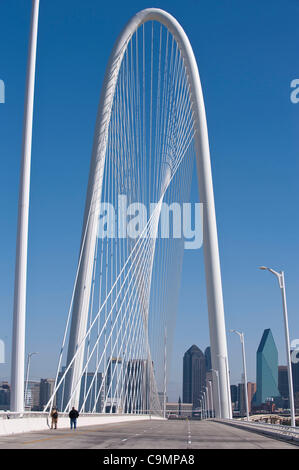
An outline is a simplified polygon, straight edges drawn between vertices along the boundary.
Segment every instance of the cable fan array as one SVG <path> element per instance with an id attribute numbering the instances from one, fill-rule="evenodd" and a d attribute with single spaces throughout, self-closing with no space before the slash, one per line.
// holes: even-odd
<path id="1" fill-rule="evenodd" d="M 45 409 L 51 409 L 54 403 L 59 409 L 67 411 L 76 392 L 80 391 L 79 412 L 128 413 L 161 413 L 166 392 L 167 375 L 169 370 L 183 256 L 184 241 L 182 237 L 173 238 L 174 220 L 171 216 L 173 204 L 188 202 L 194 163 L 194 125 L 187 73 L 179 48 L 171 33 L 160 23 L 152 21 L 141 25 L 128 40 L 119 70 L 110 117 L 101 198 L 101 211 L 93 264 L 89 311 L 86 333 L 71 362 L 66 367 L 65 347 L 70 335 L 70 322 L 84 239 L 81 247 L 76 278 L 58 363 L 54 392 Z M 70 394 L 65 391 L 65 379 L 78 351 L 85 350 L 81 374 Z M 169 211 L 169 239 L 161 234 L 161 212 L 167 206 Z"/>

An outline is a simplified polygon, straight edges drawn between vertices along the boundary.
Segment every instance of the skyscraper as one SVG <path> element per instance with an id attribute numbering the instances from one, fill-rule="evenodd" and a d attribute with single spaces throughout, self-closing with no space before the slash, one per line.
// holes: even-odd
<path id="1" fill-rule="evenodd" d="M 25 394 L 25 401 L 24 399 L 25 405 L 25 409 L 34 411 L 38 411 L 40 408 L 39 404 L 40 400 L 40 382 L 34 381 L 28 381 L 27 388 L 27 390 Z"/>
<path id="2" fill-rule="evenodd" d="M 256 383 L 250 382 L 247 383 L 248 401 L 248 408 L 249 414 L 251 411 L 251 406 L 252 400 L 256 392 Z"/>
<path id="3" fill-rule="evenodd" d="M 291 351 L 292 356 L 292 372 L 293 382 L 294 394 L 295 408 L 299 410 L 299 360 L 298 362 L 299 357 L 299 353 L 295 351 Z"/>
<path id="4" fill-rule="evenodd" d="M 101 371 L 96 374 L 93 372 L 88 372 L 83 375 L 81 382 L 80 394 L 79 405 L 79 410 L 83 405 L 84 412 L 92 412 L 93 410 L 97 413 L 102 412 L 103 406 L 104 391 L 104 387 L 102 383 L 102 375 Z"/>
<path id="5" fill-rule="evenodd" d="M 132 359 L 128 361 L 126 368 L 126 376 L 125 380 L 126 386 L 125 409 L 125 413 L 147 413 L 149 409 L 149 380 L 148 376 L 149 372 L 148 367 L 148 361 L 144 359 Z M 164 393 L 163 395 L 163 407 L 164 405 Z"/>
<path id="6" fill-rule="evenodd" d="M 245 416 L 246 412 L 245 395 L 244 383 L 239 383 L 238 385 L 237 392 L 238 410 L 240 412 L 241 416 Z"/>
<path id="7" fill-rule="evenodd" d="M 206 360 L 205 356 L 201 350 L 194 344 L 184 355 L 183 362 L 183 403 L 192 403 L 194 409 L 200 407 L 200 393 L 202 389 L 205 385 L 206 371 Z"/>
<path id="8" fill-rule="evenodd" d="M 278 353 L 271 330 L 269 329 L 265 329 L 257 351 L 256 363 L 257 371 L 257 388 L 253 403 L 254 407 L 259 406 L 272 398 L 275 398 L 280 396 L 278 388 Z"/>
<path id="9" fill-rule="evenodd" d="M 10 384 L 9 386 L 8 382 L 1 382 L 0 385 L 0 410 L 9 410 L 10 406 Z"/>
<path id="10" fill-rule="evenodd" d="M 40 382 L 39 404 L 41 411 L 44 407 L 48 402 L 54 390 L 55 380 L 56 379 L 51 378 L 47 378 L 45 379 L 41 379 Z M 56 405 L 56 401 L 54 399 L 53 405 L 55 406 Z"/>
<path id="11" fill-rule="evenodd" d="M 206 371 L 208 372 L 212 369 L 211 356 L 211 349 L 209 345 L 205 350 L 204 353 L 206 360 Z"/>
<path id="12" fill-rule="evenodd" d="M 231 401 L 234 409 L 237 409 L 238 395 L 238 386 L 236 385 L 231 385 L 230 387 L 231 397 Z"/>

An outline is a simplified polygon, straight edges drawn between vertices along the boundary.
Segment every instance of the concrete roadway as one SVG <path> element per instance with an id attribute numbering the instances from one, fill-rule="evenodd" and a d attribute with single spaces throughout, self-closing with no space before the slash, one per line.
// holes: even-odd
<path id="1" fill-rule="evenodd" d="M 79 427 L 75 430 L 52 430 L 0 437 L 0 449 L 126 449 L 295 449 L 299 447 L 254 433 L 236 428 L 220 423 L 205 421 L 178 421 L 174 420 L 166 421 L 155 420 L 108 424 L 97 426 L 80 427 L 80 417 L 78 421 Z"/>

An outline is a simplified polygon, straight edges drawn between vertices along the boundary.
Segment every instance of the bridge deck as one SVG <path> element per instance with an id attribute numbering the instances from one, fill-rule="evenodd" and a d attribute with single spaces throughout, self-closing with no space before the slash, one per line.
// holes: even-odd
<path id="1" fill-rule="evenodd" d="M 80 417 L 77 430 L 69 430 L 61 429 L 7 436 L 0 438 L 0 449 L 11 449 L 15 448 L 24 449 L 115 449 L 295 449 L 299 449 L 297 446 L 240 429 L 231 427 L 221 423 L 206 421 L 144 421 L 125 423 L 118 423 L 84 427 L 80 427 Z"/>

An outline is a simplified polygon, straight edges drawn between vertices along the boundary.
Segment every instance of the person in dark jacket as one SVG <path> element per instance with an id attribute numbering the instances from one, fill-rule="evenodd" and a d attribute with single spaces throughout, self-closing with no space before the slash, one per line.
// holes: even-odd
<path id="1" fill-rule="evenodd" d="M 79 414 L 77 410 L 73 407 L 72 406 L 72 410 L 69 412 L 70 424 L 71 429 L 76 429 L 77 421 L 78 416 L 79 418 Z"/>

